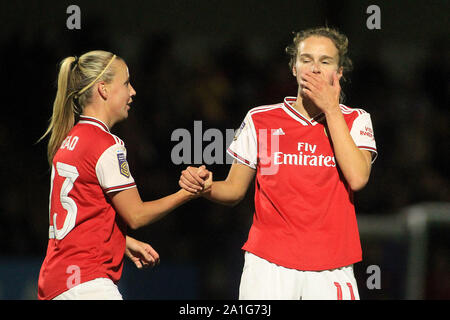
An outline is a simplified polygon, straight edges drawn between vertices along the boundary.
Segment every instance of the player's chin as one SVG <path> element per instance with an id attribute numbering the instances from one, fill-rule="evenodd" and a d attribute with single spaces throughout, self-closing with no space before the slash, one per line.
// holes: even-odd
<path id="1" fill-rule="evenodd" d="M 123 121 L 127 119 L 128 117 L 128 113 L 129 107 L 125 107 L 127 108 L 124 108 L 122 112 L 120 114 L 119 119 L 120 117 L 119 121 Z"/>
<path id="2" fill-rule="evenodd" d="M 128 113 L 131 107 L 128 105 L 126 105 L 124 109 L 123 114 L 125 117 L 126 118 L 128 117 Z"/>

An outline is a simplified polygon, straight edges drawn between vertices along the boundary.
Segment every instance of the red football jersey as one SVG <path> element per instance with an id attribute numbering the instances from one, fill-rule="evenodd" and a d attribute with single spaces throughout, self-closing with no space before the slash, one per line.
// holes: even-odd
<path id="1" fill-rule="evenodd" d="M 360 261 L 362 254 L 353 200 L 353 193 L 338 168 L 324 122 L 325 118 L 322 113 L 309 121 L 292 107 L 297 98 L 287 97 L 283 103 L 255 108 L 249 111 L 227 152 L 242 163 L 256 169 L 255 194 L 255 210 L 249 235 L 243 249 L 283 267 L 301 270 L 327 270 L 345 266 Z M 340 106 L 351 135 L 357 147 L 371 151 L 375 161 L 377 153 L 370 115 L 362 109 L 353 109 L 340 104 Z"/>
<path id="2" fill-rule="evenodd" d="M 91 117 L 81 116 L 80 120 L 72 129 L 56 153 L 52 163 L 51 186 L 49 204 L 49 240 L 46 256 L 40 271 L 38 287 L 38 299 L 51 299 L 72 287 L 78 284 L 101 277 L 108 278 L 117 283 L 121 275 L 125 248 L 126 224 L 115 211 L 108 199 L 106 193 L 135 187 L 135 183 L 128 167 L 124 143 L 117 137 L 109 132 L 108 127 L 101 121 Z"/>

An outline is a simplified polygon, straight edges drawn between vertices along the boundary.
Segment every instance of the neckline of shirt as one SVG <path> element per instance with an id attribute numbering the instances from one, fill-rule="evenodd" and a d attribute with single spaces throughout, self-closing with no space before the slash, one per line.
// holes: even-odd
<path id="1" fill-rule="evenodd" d="M 98 119 L 94 117 L 81 115 L 79 123 L 87 123 L 98 126 L 108 133 L 110 133 L 110 131 L 108 127 L 105 123 Z"/>
<path id="2" fill-rule="evenodd" d="M 318 124 L 318 120 L 322 118 L 325 114 L 322 112 L 310 119 L 308 119 L 295 109 L 291 104 L 296 102 L 298 98 L 294 97 L 286 97 L 284 98 L 284 102 L 283 104 L 289 112 L 286 113 L 292 117 L 293 115 L 296 116 L 292 118 L 299 120 L 303 124 L 310 125 L 314 126 Z"/>

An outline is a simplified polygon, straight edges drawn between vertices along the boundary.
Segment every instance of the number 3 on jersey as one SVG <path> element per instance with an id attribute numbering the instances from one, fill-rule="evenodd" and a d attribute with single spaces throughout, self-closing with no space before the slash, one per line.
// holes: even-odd
<path id="1" fill-rule="evenodd" d="M 54 238 L 58 240 L 62 239 L 74 228 L 77 214 L 77 206 L 74 200 L 69 197 L 68 194 L 72 189 L 75 182 L 79 175 L 77 168 L 74 166 L 59 162 L 56 162 L 56 172 L 53 164 L 52 167 L 50 193 L 49 216 L 50 221 L 49 234 L 50 239 Z M 57 216 L 63 214 L 62 212 L 51 212 L 52 208 L 51 204 L 53 191 L 57 191 L 59 190 L 53 190 L 55 175 L 65 178 L 64 182 L 62 183 L 59 195 L 59 200 L 62 206 L 67 212 L 63 225 L 59 230 L 57 227 Z"/>

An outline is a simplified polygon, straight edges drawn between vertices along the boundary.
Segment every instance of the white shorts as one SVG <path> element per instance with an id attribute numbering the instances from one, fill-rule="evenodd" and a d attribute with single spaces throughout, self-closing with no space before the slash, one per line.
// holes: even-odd
<path id="1" fill-rule="evenodd" d="M 93 280 L 82 283 L 75 286 L 52 299 L 55 300 L 123 300 L 122 296 L 119 291 L 117 286 L 113 282 L 111 279 L 105 278 L 98 278 Z"/>
<path id="2" fill-rule="evenodd" d="M 331 270 L 317 271 L 303 271 L 282 267 L 268 261 L 248 252 L 245 252 L 245 262 L 241 279 L 239 294 L 239 300 L 359 300 L 359 296 L 356 281 L 354 277 L 352 265 Z"/>

